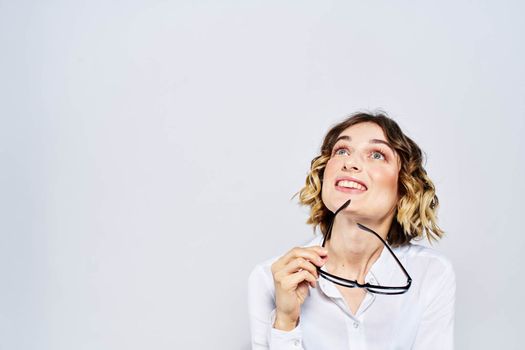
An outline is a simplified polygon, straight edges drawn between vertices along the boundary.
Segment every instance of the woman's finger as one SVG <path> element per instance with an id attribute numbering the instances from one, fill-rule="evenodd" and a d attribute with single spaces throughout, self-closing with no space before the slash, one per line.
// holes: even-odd
<path id="1" fill-rule="evenodd" d="M 274 277 L 278 279 L 291 274 L 297 272 L 301 270 L 306 270 L 310 272 L 316 278 L 318 278 L 318 274 L 316 266 L 309 261 L 303 258 L 296 258 L 288 263 L 287 265 L 283 266 L 280 270 L 275 273 Z"/>
<path id="2" fill-rule="evenodd" d="M 314 288 L 315 288 L 317 280 L 309 271 L 305 270 L 301 270 L 286 277 L 281 280 L 280 284 L 283 289 L 288 291 L 292 291 L 296 289 L 299 283 L 306 281 Z"/>
<path id="3" fill-rule="evenodd" d="M 321 267 L 324 263 L 328 252 L 325 248 L 318 246 L 311 246 L 313 247 L 301 248 L 297 247 L 292 249 L 286 254 L 282 258 L 282 263 L 287 264 L 294 259 L 298 258 L 302 258 L 308 260 L 314 264 Z"/>

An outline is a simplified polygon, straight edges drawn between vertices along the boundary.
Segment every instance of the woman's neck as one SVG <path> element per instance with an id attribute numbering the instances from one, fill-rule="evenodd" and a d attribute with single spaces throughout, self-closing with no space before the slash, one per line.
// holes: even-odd
<path id="1" fill-rule="evenodd" d="M 366 276 L 371 267 L 379 257 L 384 247 L 381 241 L 372 234 L 361 229 L 357 226 L 357 222 L 352 219 L 345 216 L 341 213 L 335 219 L 330 239 L 326 244 L 328 251 L 328 260 L 326 266 L 329 272 L 348 279 L 356 280 L 363 284 Z M 372 229 L 380 235 L 385 241 L 392 219 L 392 218 L 378 222 L 359 222 Z"/>

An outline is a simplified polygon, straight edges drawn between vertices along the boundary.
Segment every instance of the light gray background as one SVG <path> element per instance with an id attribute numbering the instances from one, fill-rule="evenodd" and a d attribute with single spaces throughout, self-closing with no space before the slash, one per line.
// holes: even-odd
<path id="1" fill-rule="evenodd" d="M 304 223 L 307 211 L 290 198 L 301 187 L 310 162 L 328 128 L 355 110 L 381 108 L 387 111 L 428 154 L 427 169 L 434 180 L 441 200 L 440 221 L 448 236 L 436 247 L 451 257 L 457 271 L 457 349 L 521 349 L 519 337 L 524 309 L 523 231 L 525 98 L 524 5 L 518 1 L 437 1 L 433 2 L 383 1 L 0 1 L 0 182 L 0 349 L 248 349 L 249 337 L 246 294 L 247 276 L 255 264 L 310 239 L 313 232 Z"/>

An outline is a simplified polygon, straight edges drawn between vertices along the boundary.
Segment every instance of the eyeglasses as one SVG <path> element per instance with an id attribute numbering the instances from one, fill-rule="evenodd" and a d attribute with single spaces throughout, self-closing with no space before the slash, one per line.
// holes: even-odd
<path id="1" fill-rule="evenodd" d="M 340 277 L 334 275 L 322 270 L 317 266 L 317 270 L 320 276 L 327 280 L 339 285 L 349 288 L 362 288 L 372 293 L 387 295 L 396 295 L 406 293 L 410 287 L 412 280 L 408 273 L 386 242 L 374 231 L 361 224 L 357 223 L 358 227 L 363 230 L 373 234 L 381 241 L 391 254 L 407 279 L 406 285 L 402 286 L 387 286 L 373 285 L 369 283 L 362 284 L 354 280 L 350 280 Z M 347 200 L 335 213 L 334 216 L 322 243 L 322 247 L 324 248 L 327 237 L 330 238 L 332 229 L 336 215 L 350 204 L 351 200 Z"/>

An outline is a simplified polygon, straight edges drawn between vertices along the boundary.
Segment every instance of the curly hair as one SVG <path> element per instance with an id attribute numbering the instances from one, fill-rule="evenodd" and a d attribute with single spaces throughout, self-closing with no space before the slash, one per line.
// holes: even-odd
<path id="1" fill-rule="evenodd" d="M 333 214 L 322 202 L 321 195 L 324 170 L 328 161 L 331 157 L 332 148 L 340 134 L 350 126 L 365 122 L 372 122 L 382 128 L 387 140 L 391 144 L 399 158 L 401 166 L 398 178 L 398 192 L 399 198 L 396 208 L 396 213 L 387 236 L 388 243 L 392 246 L 399 246 L 407 244 L 413 239 L 421 239 L 426 235 L 430 242 L 436 241 L 444 235 L 444 231 L 437 225 L 437 211 L 439 203 L 434 185 L 423 166 L 423 154 L 420 148 L 414 141 L 404 134 L 396 122 L 383 113 L 372 114 L 359 112 L 332 127 L 326 135 L 321 147 L 321 154 L 315 157 L 311 162 L 311 167 L 306 179 L 305 185 L 299 192 L 299 203 L 306 206 L 310 206 L 310 213 L 307 223 L 313 225 L 314 232 L 318 226 L 322 234 L 326 235 L 329 226 L 333 218 Z"/>

